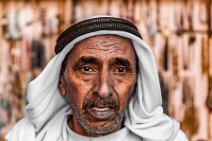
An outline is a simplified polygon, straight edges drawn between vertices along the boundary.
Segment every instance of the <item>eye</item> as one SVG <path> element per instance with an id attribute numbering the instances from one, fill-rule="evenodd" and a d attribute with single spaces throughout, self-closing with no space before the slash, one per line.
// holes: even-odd
<path id="1" fill-rule="evenodd" d="M 84 72 L 89 73 L 95 72 L 95 69 L 89 66 L 84 66 L 80 68 L 80 71 Z"/>
<path id="2" fill-rule="evenodd" d="M 127 68 L 125 67 L 117 67 L 114 71 L 114 72 L 119 73 L 123 73 L 127 72 Z"/>

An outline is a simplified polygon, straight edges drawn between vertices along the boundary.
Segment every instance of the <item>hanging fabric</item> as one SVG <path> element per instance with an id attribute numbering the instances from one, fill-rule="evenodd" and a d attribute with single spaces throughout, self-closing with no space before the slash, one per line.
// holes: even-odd
<path id="1" fill-rule="evenodd" d="M 207 102 L 207 106 L 210 112 L 212 112 L 212 76 L 210 75 L 208 79 L 208 93 Z"/>
<path id="2" fill-rule="evenodd" d="M 162 104 L 163 110 L 165 114 L 169 115 L 168 111 L 169 101 L 169 90 L 167 85 L 165 81 L 165 79 L 161 71 L 159 71 L 158 74 L 159 74 L 159 78 L 161 90 L 162 100 L 163 101 Z"/>
<path id="3" fill-rule="evenodd" d="M 209 112 L 212 112 L 212 73 L 211 75 L 212 69 L 212 65 L 211 65 L 212 63 L 210 62 L 211 60 L 211 56 L 210 56 L 212 52 L 211 47 L 210 49 L 211 45 L 210 47 L 211 43 L 210 45 L 211 42 L 210 33 L 208 33 L 207 44 L 208 49 L 207 47 L 208 54 L 206 55 L 208 55 L 206 59 L 207 59 L 208 63 L 208 91 L 207 102 L 207 106 L 209 110 Z"/>
<path id="4" fill-rule="evenodd" d="M 178 48 L 177 47 L 173 47 L 172 50 L 172 60 L 173 66 L 172 64 L 173 68 L 172 71 L 174 79 L 176 82 L 176 84 L 179 80 L 179 61 Z"/>
<path id="5" fill-rule="evenodd" d="M 194 104 L 194 88 L 193 90 L 194 82 L 194 78 L 191 77 L 193 76 L 185 76 L 183 82 L 183 103 L 185 106 L 185 112 L 184 117 L 181 123 L 181 126 L 182 128 L 185 132 L 189 138 L 189 140 L 191 140 L 191 136 L 197 133 L 198 131 L 199 125 L 198 120 L 199 122 L 198 115 L 198 111 L 195 105 Z"/>
<path id="6" fill-rule="evenodd" d="M 168 63 L 169 65 L 168 58 L 169 60 L 168 55 L 169 57 L 168 52 L 169 52 L 168 47 L 168 37 L 165 37 L 165 41 L 163 55 L 163 67 L 165 71 L 168 71 Z"/>
<path id="7" fill-rule="evenodd" d="M 208 48 L 206 44 L 206 41 L 204 37 L 202 37 L 201 42 L 201 69 L 203 74 L 207 74 L 209 70 L 207 69 L 209 69 L 209 65 L 208 58 L 209 56 L 208 55 L 209 51 L 208 53 Z"/>

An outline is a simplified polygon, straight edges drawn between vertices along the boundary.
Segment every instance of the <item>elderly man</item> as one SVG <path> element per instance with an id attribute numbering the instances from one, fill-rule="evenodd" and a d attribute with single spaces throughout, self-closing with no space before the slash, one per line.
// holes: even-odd
<path id="1" fill-rule="evenodd" d="M 58 37 L 55 49 L 56 55 L 49 63 L 40 75 L 28 85 L 27 94 L 28 105 L 26 106 L 27 116 L 17 123 L 7 135 L 7 140 L 12 141 L 104 141 L 187 141 L 185 135 L 179 128 L 179 124 L 173 119 L 164 114 L 161 105 L 161 95 L 157 71 L 153 55 L 147 44 L 143 41 L 141 36 L 136 27 L 131 23 L 123 19 L 105 16 L 92 18 L 82 21 L 70 27 Z"/>

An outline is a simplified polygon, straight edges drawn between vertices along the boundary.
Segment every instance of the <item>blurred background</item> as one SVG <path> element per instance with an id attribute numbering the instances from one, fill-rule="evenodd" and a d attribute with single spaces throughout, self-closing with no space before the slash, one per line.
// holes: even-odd
<path id="1" fill-rule="evenodd" d="M 181 127 L 187 135 L 190 141 L 212 141 L 212 36 L 212 4 L 211 0 L 0 0 L 0 141 L 4 141 L 4 136 L 9 129 L 22 117 L 26 114 L 24 108 L 26 104 L 26 99 L 25 101 L 27 83 L 36 77 L 42 70 L 51 58 L 55 55 L 54 48 L 57 36 L 66 28 L 78 21 L 94 15 L 110 15 L 125 18 L 136 24 L 144 39 L 151 47 L 154 53 L 160 78 L 163 101 L 164 112 L 173 117 L 181 123 Z"/>

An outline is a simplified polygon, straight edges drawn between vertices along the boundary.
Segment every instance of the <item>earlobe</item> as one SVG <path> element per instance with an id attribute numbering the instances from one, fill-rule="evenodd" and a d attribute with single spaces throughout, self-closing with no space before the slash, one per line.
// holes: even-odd
<path id="1" fill-rule="evenodd" d="M 66 94 L 65 89 L 64 77 L 62 76 L 60 76 L 58 87 L 60 92 L 61 96 L 65 96 L 65 92 Z"/>

